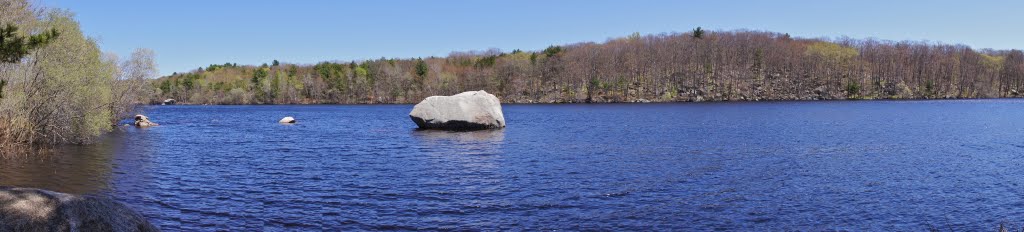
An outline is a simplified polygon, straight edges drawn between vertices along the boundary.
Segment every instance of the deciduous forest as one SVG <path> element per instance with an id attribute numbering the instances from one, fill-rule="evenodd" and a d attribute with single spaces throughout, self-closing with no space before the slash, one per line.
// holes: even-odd
<path id="1" fill-rule="evenodd" d="M 0 6 L 0 82 L 0 156 L 17 147 L 28 147 L 36 145 L 75 143 L 89 143 L 102 133 L 113 130 L 120 120 L 129 117 L 139 103 L 144 103 L 153 93 L 147 82 L 157 75 L 152 51 L 139 49 L 126 60 L 120 60 L 114 55 L 101 52 L 94 39 L 84 36 L 72 13 L 64 10 L 36 7 L 25 0 L 1 0 Z"/>
<path id="2" fill-rule="evenodd" d="M 598 43 L 590 42 L 548 47 L 539 51 L 504 51 L 494 50 L 452 53 L 446 57 L 403 59 L 382 58 L 374 60 L 343 62 L 324 62 L 313 65 L 289 64 L 276 61 L 258 66 L 241 66 L 233 63 L 217 64 L 161 78 L 152 83 L 157 90 L 152 102 L 169 98 L 193 104 L 415 103 L 427 96 L 452 94 L 469 90 L 484 90 L 494 93 L 507 103 L 623 102 L 730 101 L 851 99 L 910 99 L 1018 97 L 1024 89 L 1024 54 L 1019 50 L 979 50 L 967 46 L 923 42 L 841 38 L 835 39 L 795 38 L 783 33 L 755 31 L 708 31 L 698 28 L 688 32 L 647 35 L 635 34 Z"/>

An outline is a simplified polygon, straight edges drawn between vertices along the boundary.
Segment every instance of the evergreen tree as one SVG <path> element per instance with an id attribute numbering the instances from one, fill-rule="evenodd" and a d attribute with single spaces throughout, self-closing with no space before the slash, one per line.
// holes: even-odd
<path id="1" fill-rule="evenodd" d="M 702 39 L 705 32 L 701 27 L 696 27 L 698 28 L 693 29 L 692 34 L 693 37 L 698 39 Z"/>
<path id="2" fill-rule="evenodd" d="M 562 47 L 560 46 L 550 46 L 542 51 L 548 57 L 552 57 L 561 52 L 562 52 Z"/>
<path id="3" fill-rule="evenodd" d="M 15 34 L 18 30 L 17 26 L 13 24 L 8 24 L 5 26 L 0 28 L 0 63 L 15 63 L 19 61 L 32 50 L 44 46 L 58 36 L 59 34 L 55 28 L 47 32 L 27 37 L 28 41 L 26 42 L 26 37 L 20 36 Z M 0 98 L 3 98 L 3 88 L 7 85 L 7 80 L 0 80 Z"/>
<path id="4" fill-rule="evenodd" d="M 5 26 L 0 28 L 0 62 L 5 63 L 13 63 L 17 62 L 31 51 L 47 44 L 59 35 L 59 32 L 55 29 L 39 34 L 26 37 L 17 35 L 18 27 L 13 24 L 8 24 Z"/>
<path id="5" fill-rule="evenodd" d="M 429 70 L 429 68 L 426 63 L 426 62 L 421 59 L 418 59 L 415 67 L 416 71 L 416 75 L 420 77 L 421 78 L 425 77 Z"/>

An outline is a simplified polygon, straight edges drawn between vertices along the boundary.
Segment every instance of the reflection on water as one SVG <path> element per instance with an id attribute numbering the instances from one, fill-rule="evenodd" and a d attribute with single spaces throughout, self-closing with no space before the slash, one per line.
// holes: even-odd
<path id="1" fill-rule="evenodd" d="M 494 130 L 485 130 L 458 132 L 434 130 L 415 130 L 411 133 L 421 146 L 420 151 L 442 166 L 458 165 L 457 170 L 467 172 L 481 172 L 492 169 L 497 168 L 499 156 L 503 153 L 502 148 L 504 144 L 504 128 Z"/>
<path id="2" fill-rule="evenodd" d="M 122 143 L 119 142 L 121 136 L 114 135 L 106 137 L 96 144 L 87 146 L 66 146 L 57 148 L 51 151 L 44 151 L 37 154 L 22 156 L 12 156 L 0 158 L 0 176 L 2 180 L 0 184 L 13 186 L 42 188 L 78 194 L 87 193 L 94 193 L 106 191 L 109 187 L 112 171 L 112 156 L 116 155 Z"/>
<path id="3" fill-rule="evenodd" d="M 443 146 L 450 147 L 447 151 L 451 151 L 457 154 L 476 154 L 499 153 L 504 140 L 504 129 L 486 130 L 459 132 L 432 130 L 413 130 L 412 134 L 421 144 L 429 146 Z"/>
<path id="4" fill-rule="evenodd" d="M 146 132 L 132 127 L 121 127 L 101 138 L 93 144 L 61 146 L 31 154 L 0 157 L 0 185 L 40 188 L 76 194 L 100 194 L 120 190 L 129 189 L 137 183 L 151 181 L 147 176 L 150 172 L 143 170 L 147 163 L 145 157 L 134 157 L 128 158 L 122 156 L 142 156 L 155 153 Z M 136 136 L 132 140 L 125 136 Z"/>
<path id="5" fill-rule="evenodd" d="M 412 136 L 426 140 L 447 140 L 467 142 L 500 142 L 504 140 L 504 129 L 481 130 L 473 131 L 455 132 L 457 131 L 427 130 L 415 129 L 417 130 L 412 130 Z"/>

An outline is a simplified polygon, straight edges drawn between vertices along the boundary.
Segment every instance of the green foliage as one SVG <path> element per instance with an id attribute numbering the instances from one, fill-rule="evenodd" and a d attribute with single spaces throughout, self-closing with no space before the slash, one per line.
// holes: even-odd
<path id="1" fill-rule="evenodd" d="M 280 64 L 281 63 L 277 60 L 273 60 L 272 62 L 272 66 L 279 66 Z"/>
<path id="2" fill-rule="evenodd" d="M 271 96 L 268 97 L 272 99 L 273 99 L 280 95 L 280 85 L 281 73 L 277 73 L 272 79 L 271 84 Z"/>
<path id="3" fill-rule="evenodd" d="M 596 89 L 602 88 L 602 84 L 600 80 L 596 78 L 592 78 L 590 79 L 587 90 L 591 91 L 598 90 Z"/>
<path id="4" fill-rule="evenodd" d="M 36 35 L 29 36 L 26 43 L 26 37 L 17 35 L 18 30 L 18 26 L 9 23 L 0 28 L 0 63 L 14 63 L 19 61 L 31 51 L 46 45 L 56 38 L 60 33 L 55 29 L 50 30 Z M 3 98 L 3 90 L 7 83 L 6 80 L 0 80 L 0 98 Z"/>
<path id="5" fill-rule="evenodd" d="M 982 64 L 988 69 L 993 70 L 997 70 L 1001 69 L 1002 64 L 1003 65 L 1005 58 L 1004 56 L 995 56 L 982 53 L 983 54 L 978 54 L 983 58 L 982 60 Z"/>
<path id="6" fill-rule="evenodd" d="M 195 85 L 195 83 L 194 79 L 189 77 L 185 77 L 182 83 L 183 84 L 185 89 L 188 90 L 192 90 Z"/>
<path id="7" fill-rule="evenodd" d="M 376 84 L 376 78 L 375 71 L 377 70 L 372 69 L 368 62 L 364 62 L 360 64 L 360 66 L 356 70 L 361 69 L 365 70 L 361 73 L 365 74 L 364 76 L 367 83 L 367 84 L 371 86 Z"/>
<path id="8" fill-rule="evenodd" d="M 671 86 L 669 90 L 664 92 L 662 96 L 661 97 L 662 100 L 666 101 L 670 101 L 674 99 L 675 97 L 679 95 L 678 88 L 675 86 Z"/>
<path id="9" fill-rule="evenodd" d="M 805 53 L 809 56 L 819 59 L 822 59 L 828 62 L 835 63 L 844 63 L 849 61 L 860 54 L 856 49 L 829 42 L 817 42 L 808 46 Z"/>
<path id="10" fill-rule="evenodd" d="M 848 98 L 855 98 L 859 96 L 860 96 L 861 87 L 860 83 L 853 81 L 849 81 L 851 82 L 848 82 L 845 88 L 847 93 Z"/>
<path id="11" fill-rule="evenodd" d="M 924 93 L 925 95 L 930 97 L 934 95 L 935 91 L 935 85 L 933 81 L 927 81 L 925 84 L 924 89 L 925 93 Z"/>
<path id="12" fill-rule="evenodd" d="M 162 91 L 160 92 L 166 94 L 168 93 L 171 93 L 171 81 L 167 80 L 162 80 L 158 88 Z"/>
<path id="13" fill-rule="evenodd" d="M 421 78 L 425 77 L 429 70 L 429 68 L 425 61 L 421 59 L 417 59 L 416 65 L 415 68 L 416 75 Z"/>
<path id="14" fill-rule="evenodd" d="M 353 71 L 356 77 L 362 77 L 364 78 L 369 76 L 367 68 L 366 68 L 362 66 L 358 66 Z"/>
<path id="15" fill-rule="evenodd" d="M 256 69 L 251 80 L 250 80 L 252 84 L 251 89 L 255 96 L 255 101 L 262 103 L 266 102 L 267 98 L 267 91 L 263 88 L 267 85 L 264 84 L 269 76 L 269 67 L 264 66 Z"/>
<path id="16" fill-rule="evenodd" d="M 218 64 L 212 64 L 208 66 L 204 71 L 211 72 L 221 69 L 230 67 L 234 67 L 234 65 L 230 63 L 226 63 L 222 65 Z"/>
<path id="17" fill-rule="evenodd" d="M 225 87 L 203 83 L 201 88 L 190 94 L 172 83 L 185 78 L 168 77 L 160 87 L 178 95 L 213 98 L 210 103 L 238 103 L 221 101 L 228 96 L 239 101 L 285 103 L 413 103 L 426 95 L 448 95 L 469 90 L 486 90 L 512 102 L 573 102 L 589 98 L 613 101 L 628 101 L 642 98 L 656 101 L 794 99 L 830 99 L 846 97 L 861 98 L 888 98 L 898 94 L 909 98 L 931 96 L 923 94 L 927 81 L 935 81 L 936 91 L 943 96 L 983 96 L 1008 95 L 1024 88 L 1024 58 L 1014 59 L 1011 51 L 975 50 L 965 46 L 934 45 L 929 43 L 845 40 L 841 43 L 818 39 L 791 38 L 781 33 L 741 31 L 705 31 L 699 27 L 692 32 L 645 35 L 635 33 L 601 43 L 584 43 L 549 47 L 532 51 L 514 50 L 507 54 L 492 50 L 484 52 L 456 52 L 447 57 L 414 58 L 410 59 L 386 58 L 338 63 L 326 62 L 313 65 L 294 65 L 287 67 L 269 67 L 271 79 L 259 78 L 251 86 L 248 79 L 259 68 L 251 66 L 221 69 L 205 75 L 204 81 L 227 83 Z M 229 95 L 224 92 L 238 88 L 248 92 L 244 95 Z M 269 98 L 260 97 L 261 90 Z"/>
<path id="18" fill-rule="evenodd" d="M 293 65 L 289 65 L 288 70 L 287 68 L 288 76 L 289 76 L 293 77 L 297 75 L 298 70 L 296 65 L 292 64 Z"/>
<path id="19" fill-rule="evenodd" d="M 697 39 L 701 39 L 704 37 L 705 31 L 700 27 L 696 27 L 698 28 L 693 29 L 691 35 L 692 33 L 692 37 Z"/>
<path id="20" fill-rule="evenodd" d="M 22 36 L 16 34 L 19 30 L 17 25 L 9 23 L 0 28 L 0 63 L 13 63 L 17 62 L 31 51 L 46 45 L 60 35 L 59 31 L 55 28 L 39 34 L 26 37 Z"/>
<path id="21" fill-rule="evenodd" d="M 553 57 L 563 51 L 563 48 L 560 46 L 550 46 L 543 50 L 543 52 L 546 56 L 547 57 Z"/>
<path id="22" fill-rule="evenodd" d="M 518 52 L 513 52 L 502 57 L 503 60 L 516 61 L 529 61 L 531 54 L 532 53 Z"/>
<path id="23" fill-rule="evenodd" d="M 482 58 L 481 58 L 475 62 L 474 67 L 481 68 L 488 68 L 494 66 L 498 57 L 499 56 L 487 56 Z"/>
<path id="24" fill-rule="evenodd" d="M 329 86 L 330 88 L 335 89 L 341 91 L 345 91 L 348 87 L 348 79 L 346 75 L 347 68 L 345 64 L 327 62 L 323 62 L 314 66 L 313 69 Z"/>
<path id="25" fill-rule="evenodd" d="M 31 44 L 40 44 L 47 40 L 48 46 L 38 48 L 35 58 L 37 65 L 34 71 L 38 73 L 41 84 L 28 87 L 48 94 L 38 96 L 28 92 L 21 96 L 27 103 L 35 108 L 28 112 L 53 112 L 27 115 L 36 125 L 57 128 L 66 128 L 69 130 L 48 135 L 63 137 L 58 141 L 49 141 L 53 143 L 69 142 L 78 143 L 85 142 L 111 129 L 110 125 L 112 118 L 120 112 L 113 112 L 109 106 L 113 104 L 114 89 L 111 87 L 118 68 L 113 60 L 104 59 L 95 41 L 84 36 L 78 23 L 72 19 L 71 12 L 61 11 L 49 11 L 43 24 L 61 36 L 35 39 Z"/>
<path id="26" fill-rule="evenodd" d="M 269 69 L 265 67 L 261 67 L 255 71 L 252 78 L 251 77 L 251 81 L 254 87 L 254 89 L 260 89 L 262 85 L 262 81 L 269 76 Z"/>

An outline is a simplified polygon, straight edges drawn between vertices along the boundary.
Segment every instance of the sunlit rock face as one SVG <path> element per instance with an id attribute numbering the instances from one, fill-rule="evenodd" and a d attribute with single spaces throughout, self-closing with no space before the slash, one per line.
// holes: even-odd
<path id="1" fill-rule="evenodd" d="M 4 187 L 0 186 L 0 231 L 159 231 L 139 214 L 123 205 L 108 199 L 89 196 L 80 196 L 30 188 Z"/>
<path id="2" fill-rule="evenodd" d="M 410 117 L 419 128 L 424 129 L 459 130 L 476 130 L 502 128 L 506 126 L 500 102 L 496 96 L 482 90 L 465 92 L 451 96 L 431 96 L 417 104 L 410 113 Z"/>

